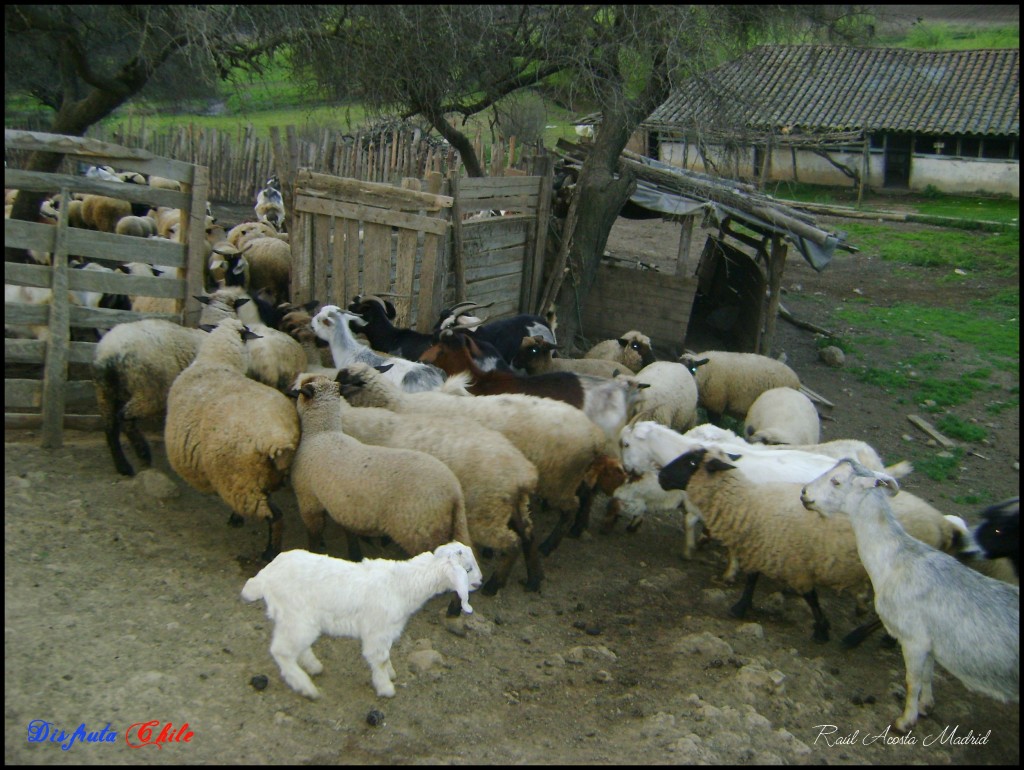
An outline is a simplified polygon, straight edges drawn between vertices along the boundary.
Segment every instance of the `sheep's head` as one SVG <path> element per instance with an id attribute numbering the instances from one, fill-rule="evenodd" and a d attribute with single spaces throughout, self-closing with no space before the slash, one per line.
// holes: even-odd
<path id="1" fill-rule="evenodd" d="M 709 363 L 710 359 L 706 357 L 702 358 L 692 354 L 685 354 L 679 357 L 679 362 L 686 366 L 692 375 L 696 374 L 698 368 L 703 365 Z"/>
<path id="2" fill-rule="evenodd" d="M 627 357 L 634 357 L 639 360 L 640 364 L 632 368 L 636 370 L 653 363 L 657 360 L 652 350 L 650 338 L 638 331 L 632 330 L 625 333 L 617 342 L 623 349 L 623 362 L 629 361 Z"/>
<path id="3" fill-rule="evenodd" d="M 469 593 L 479 588 L 482 583 L 482 574 L 471 548 L 457 541 L 453 541 L 435 549 L 434 554 L 437 559 L 441 561 L 452 588 L 459 596 L 463 611 L 468 614 L 474 612 L 468 601 Z"/>
<path id="4" fill-rule="evenodd" d="M 301 421 L 314 410 L 323 409 L 322 413 L 330 417 L 325 427 L 340 429 L 340 412 L 338 406 L 340 392 L 338 383 L 324 376 L 307 373 L 302 373 L 297 377 L 292 390 L 297 400 L 296 408 Z M 304 422 L 304 429 L 309 426 Z"/>
<path id="5" fill-rule="evenodd" d="M 895 495 L 899 489 L 898 482 L 887 474 L 871 470 L 851 458 L 844 458 L 828 471 L 804 486 L 801 492 L 801 502 L 806 509 L 818 512 L 826 517 L 844 512 L 851 515 L 858 511 L 861 499 L 873 490 L 879 489 L 887 496 Z"/>
<path id="6" fill-rule="evenodd" d="M 739 459 L 740 455 L 727 453 L 717 448 L 700 447 L 684 453 L 663 467 L 658 474 L 659 485 L 666 490 L 685 490 L 690 480 L 697 471 L 703 467 L 708 474 L 714 474 L 725 471 L 736 469 L 735 461 Z"/>

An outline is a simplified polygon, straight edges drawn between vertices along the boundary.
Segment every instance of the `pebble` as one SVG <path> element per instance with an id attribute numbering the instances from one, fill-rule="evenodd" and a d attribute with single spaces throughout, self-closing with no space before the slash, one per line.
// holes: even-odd
<path id="1" fill-rule="evenodd" d="M 838 346 L 828 346 L 819 350 L 819 358 L 828 366 L 834 368 L 842 368 L 845 364 L 845 353 Z"/>
<path id="2" fill-rule="evenodd" d="M 258 691 L 264 690 L 268 687 L 269 681 L 267 676 L 263 675 L 255 675 L 250 680 L 250 685 Z"/>

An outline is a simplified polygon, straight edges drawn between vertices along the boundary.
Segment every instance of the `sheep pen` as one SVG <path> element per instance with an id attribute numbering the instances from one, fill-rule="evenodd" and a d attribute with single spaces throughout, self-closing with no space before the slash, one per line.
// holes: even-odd
<path id="1" fill-rule="evenodd" d="M 249 763 L 688 763 L 1015 764 L 1019 761 L 1018 708 L 967 692 L 944 672 L 936 670 L 936 711 L 914 728 L 915 743 L 863 742 L 883 733 L 902 703 L 903 665 L 901 652 L 880 647 L 880 634 L 851 652 L 809 641 L 807 606 L 766 581 L 754 602 L 765 622 L 744 626 L 723 615 L 736 590 L 716 582 L 727 560 L 718 546 L 700 548 L 692 564 L 680 561 L 681 537 L 671 523 L 650 517 L 639 532 L 567 538 L 544 564 L 546 579 L 541 593 L 527 593 L 515 581 L 492 598 L 473 593 L 465 638 L 453 635 L 443 626 L 448 597 L 433 598 L 412 618 L 392 652 L 398 695 L 391 701 L 375 697 L 356 641 L 324 638 L 313 647 L 325 667 L 322 700 L 309 703 L 285 686 L 266 649 L 272 628 L 260 609 L 237 598 L 251 575 L 234 560 L 265 546 L 265 526 L 226 527 L 228 507 L 187 487 L 170 472 L 160 429 L 152 433 L 153 469 L 174 483 L 164 491 L 153 471 L 131 479 L 116 475 L 101 434 L 67 431 L 65 449 L 43 452 L 36 431 L 6 431 L 7 760 L 13 762 L 102 761 L 125 765 L 147 757 L 123 745 L 129 726 L 154 720 L 193 732 L 191 740 L 143 748 L 159 761 Z M 817 362 L 813 336 L 779 322 L 776 345 L 811 388 L 837 402 L 821 439 L 866 439 L 887 459 L 898 459 L 927 440 L 906 421 L 907 403 Z M 994 444 L 962 458 L 959 482 L 935 484 L 919 471 L 901 480 L 902 487 L 968 519 L 982 506 L 948 498 L 988 489 L 992 502 L 1017 494 L 1018 413 L 988 414 L 982 404 L 958 415 L 978 418 Z M 793 313 L 819 322 L 817 290 L 834 299 L 870 287 L 870 303 L 921 295 L 922 270 L 903 278 L 886 264 L 852 255 L 818 275 L 794 258 L 787 263 L 786 282 L 804 286 L 784 300 Z M 75 744 L 63 753 L 58 743 L 27 743 L 26 726 L 39 718 L 63 730 L 118 731 L 116 744 Z M 307 539 L 290 492 L 275 492 L 286 517 L 283 549 L 305 548 Z M 875 367 L 903 360 L 912 341 L 872 351 Z M 850 598 L 821 591 L 821 603 L 830 617 L 847 617 Z M 966 296 L 931 283 L 935 304 L 959 308 Z M 328 524 L 327 553 L 344 554 L 343 538 Z M 542 533 L 553 525 L 553 513 L 541 510 L 534 521 Z M 397 558 L 394 550 L 365 546 L 370 558 Z M 383 724 L 366 724 L 371 708 L 383 713 Z M 976 740 L 989 732 L 986 743 L 952 743 L 972 733 Z M 669 223 L 673 236 L 664 240 L 675 249 L 679 224 Z M 855 743 L 836 742 L 860 730 Z M 495 562 L 480 559 L 485 576 Z"/>

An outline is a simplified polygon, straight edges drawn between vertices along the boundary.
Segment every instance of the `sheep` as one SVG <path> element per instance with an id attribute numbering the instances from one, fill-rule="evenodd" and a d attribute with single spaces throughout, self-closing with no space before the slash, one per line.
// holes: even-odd
<path id="1" fill-rule="evenodd" d="M 814 616 L 814 641 L 828 642 L 830 625 L 819 605 L 815 587 L 821 585 L 840 590 L 866 587 L 868 577 L 857 555 L 856 543 L 848 520 L 841 518 L 826 519 L 809 513 L 801 504 L 801 490 L 806 482 L 775 483 L 752 480 L 737 464 L 732 456 L 717 448 L 699 448 L 684 453 L 658 471 L 659 484 L 666 490 L 686 490 L 688 498 L 696 505 L 716 538 L 726 544 L 748 574 L 746 586 L 740 600 L 729 610 L 732 617 L 743 618 L 751 605 L 755 586 L 761 573 L 784 582 L 803 596 Z M 938 544 L 932 534 L 936 518 L 930 512 L 919 518 L 913 502 L 906 511 L 896 513 L 906 528 L 930 544 Z M 938 521 L 947 521 L 938 514 Z"/>
<path id="2" fill-rule="evenodd" d="M 278 302 L 287 301 L 290 297 L 291 247 L 287 242 L 273 237 L 257 237 L 249 240 L 238 249 L 248 264 L 249 283 L 247 287 L 256 290 L 269 287 Z"/>
<path id="3" fill-rule="evenodd" d="M 758 396 L 748 410 L 744 422 L 744 434 L 751 443 L 784 445 L 817 444 L 820 439 L 820 421 L 817 410 L 810 398 L 799 391 L 789 387 L 780 387 L 766 390 Z"/>
<path id="4" fill-rule="evenodd" d="M 259 191 L 254 209 L 258 221 L 267 223 L 278 232 L 284 230 L 286 225 L 284 201 L 279 188 L 280 184 L 276 176 L 268 180 L 265 188 Z"/>
<path id="5" fill-rule="evenodd" d="M 462 486 L 469 534 L 475 546 L 505 551 L 505 559 L 484 587 L 484 594 L 492 595 L 505 585 L 521 548 L 525 557 L 527 569 L 527 591 L 538 591 L 542 576 L 529 508 L 529 498 L 537 492 L 538 471 L 505 436 L 468 418 L 438 417 L 425 414 L 400 415 L 383 408 L 355 407 L 340 399 L 341 415 L 345 433 L 366 444 L 416 450 L 435 456 L 452 470 Z M 316 381 L 316 377 L 304 374 L 297 379 L 296 390 L 308 382 Z"/>
<path id="6" fill-rule="evenodd" d="M 146 468 L 152 463 L 150 448 L 136 421 L 143 418 L 161 416 L 165 413 L 170 387 L 179 374 L 192 363 L 205 336 L 201 330 L 186 328 L 167 320 L 146 319 L 117 325 L 100 339 L 96 346 L 91 367 L 97 402 L 109 450 L 118 474 L 134 476 L 134 469 L 125 456 L 120 441 L 120 432 L 126 433 L 136 455 Z"/>
<path id="7" fill-rule="evenodd" d="M 171 190 L 176 191 L 181 191 L 181 183 L 178 181 L 154 175 L 150 175 L 148 179 L 149 186 L 154 188 Z"/>
<path id="8" fill-rule="evenodd" d="M 435 334 L 446 329 L 473 327 L 472 332 L 476 339 L 493 346 L 504 361 L 510 365 L 520 348 L 523 336 L 540 336 L 553 344 L 557 344 L 555 333 L 557 323 L 553 309 L 545 317 L 529 314 L 522 314 L 486 322 L 474 316 L 466 316 L 470 309 L 488 307 L 471 302 L 464 302 L 443 310 L 434 328 Z"/>
<path id="9" fill-rule="evenodd" d="M 313 700 L 321 695 L 307 674 L 320 674 L 324 668 L 311 649 L 321 634 L 360 639 L 363 657 L 370 666 L 373 686 L 379 697 L 394 697 L 396 673 L 389 656 L 392 645 L 399 639 L 409 619 L 433 596 L 451 590 L 456 591 L 464 613 L 473 613 L 468 594 L 480 586 L 482 576 L 471 549 L 457 541 L 438 546 L 432 553 L 423 553 L 405 561 L 375 559 L 354 563 L 302 550 L 292 550 L 281 554 L 244 585 L 241 595 L 245 601 L 265 600 L 268 618 L 274 622 L 270 651 L 290 688 Z"/>
<path id="10" fill-rule="evenodd" d="M 725 413 L 743 419 L 753 403 L 761 393 L 773 388 L 786 387 L 800 390 L 799 376 L 789 367 L 780 361 L 759 354 L 718 351 L 706 351 L 698 355 L 685 354 L 678 359 L 690 369 L 697 383 L 700 405 L 707 411 L 710 418 L 716 423 Z"/>
<path id="11" fill-rule="evenodd" d="M 278 237 L 277 233 L 272 226 L 265 222 L 243 222 L 230 229 L 226 234 L 225 239 L 233 246 L 238 249 L 242 249 L 248 241 L 258 237 Z"/>
<path id="12" fill-rule="evenodd" d="M 559 401 L 520 394 L 492 396 L 459 397 L 439 392 L 405 393 L 376 370 L 364 364 L 355 364 L 338 372 L 342 394 L 349 403 L 358 406 L 379 406 L 403 414 L 423 413 L 446 417 L 469 418 L 504 435 L 538 470 L 537 495 L 560 513 L 560 528 L 571 518 L 581 515 L 577 491 L 595 465 L 607 454 L 605 434 L 578 409 Z M 550 553 L 550 549 L 541 544 L 540 551 Z"/>
<path id="13" fill-rule="evenodd" d="M 344 433 L 338 382 L 316 377 L 297 390 L 297 409 L 302 428 L 302 438 L 292 467 L 291 478 L 300 513 L 308 532 L 310 550 L 322 550 L 325 513 L 341 525 L 349 536 L 387 535 L 411 557 L 452 539 L 471 544 L 466 517 L 464 496 L 458 480 L 450 469 L 437 458 L 415 450 L 367 445 Z"/>
<path id="14" fill-rule="evenodd" d="M 437 343 L 421 355 L 421 360 L 438 366 L 450 375 L 465 371 L 473 378 L 473 384 L 467 389 L 475 395 L 492 395 L 512 393 L 523 393 L 563 401 L 580 409 L 606 433 L 612 454 L 617 452 L 617 440 L 620 431 L 625 424 L 641 387 L 637 380 L 624 378 L 613 380 L 561 371 L 537 375 L 521 375 L 513 371 L 485 370 L 478 363 L 481 352 L 473 336 L 447 329 L 440 333 Z"/>
<path id="15" fill-rule="evenodd" d="M 606 340 L 596 344 L 585 353 L 584 358 L 589 359 L 605 359 L 619 362 L 635 373 L 644 367 L 656 361 L 651 345 L 651 339 L 637 330 L 630 330 L 617 339 Z"/>
<path id="16" fill-rule="evenodd" d="M 848 459 L 839 461 L 835 468 L 803 487 L 800 498 L 804 507 L 829 519 L 840 514 L 852 527 L 859 556 L 872 582 L 875 608 L 889 633 L 901 643 L 906 670 L 906 696 L 904 710 L 893 726 L 906 733 L 933 706 L 932 677 L 936 661 L 969 688 L 1003 702 L 1019 702 L 1019 588 L 984 576 L 968 568 L 950 556 L 925 545 L 911 537 L 901 525 L 890 504 L 889 497 L 898 493 L 898 483 L 891 477 Z"/>
<path id="17" fill-rule="evenodd" d="M 255 302 L 241 287 L 226 287 L 213 292 L 205 297 L 194 298 L 206 306 L 201 323 L 214 323 L 222 318 L 237 315 L 249 329 L 260 337 L 247 344 L 249 363 L 248 376 L 260 382 L 283 392 L 290 388 L 297 375 L 305 370 L 308 357 L 302 345 L 288 335 L 262 323 Z"/>
<path id="18" fill-rule="evenodd" d="M 248 353 L 245 338 L 252 335 L 237 318 L 224 318 L 210 333 L 199 349 L 195 359 L 172 383 L 168 394 L 165 442 L 169 464 L 180 477 L 200 492 L 216 492 L 237 517 L 250 517 L 268 520 L 268 545 L 261 557 L 268 562 L 280 552 L 284 516 L 268 495 L 283 485 L 299 444 L 299 424 L 295 408 L 288 398 L 276 390 L 246 377 Z"/>
<path id="19" fill-rule="evenodd" d="M 553 352 L 558 346 L 541 336 L 523 336 L 519 351 L 513 358 L 511 362 L 512 367 L 532 375 L 555 371 L 564 371 L 612 378 L 628 370 L 623 364 L 602 359 L 553 358 Z"/>
<path id="20" fill-rule="evenodd" d="M 390 380 L 396 383 L 406 392 L 415 392 L 438 389 L 444 382 L 447 376 L 443 370 L 428 363 L 415 362 L 399 357 L 390 357 L 379 354 L 357 340 L 351 330 L 350 323 L 363 324 L 362 318 L 335 305 L 326 305 L 312 318 L 312 327 L 317 336 L 329 343 L 335 366 L 339 368 L 358 362 L 377 367 Z"/>
<path id="21" fill-rule="evenodd" d="M 82 201 L 82 218 L 87 227 L 99 231 L 111 233 L 115 232 L 117 222 L 124 217 L 132 215 L 132 206 L 129 201 L 100 195 L 86 195 Z"/>
<path id="22" fill-rule="evenodd" d="M 648 386 L 641 391 L 632 410 L 631 418 L 638 420 L 650 420 L 669 427 L 682 433 L 693 427 L 697 420 L 697 410 L 698 394 L 696 382 L 687 368 L 681 364 L 666 361 L 650 363 L 634 375 L 637 381 Z"/>
<path id="23" fill-rule="evenodd" d="M 157 222 L 153 217 L 145 216 L 128 215 L 123 217 L 117 221 L 114 230 L 116 234 L 136 237 L 147 238 L 157 235 Z"/>

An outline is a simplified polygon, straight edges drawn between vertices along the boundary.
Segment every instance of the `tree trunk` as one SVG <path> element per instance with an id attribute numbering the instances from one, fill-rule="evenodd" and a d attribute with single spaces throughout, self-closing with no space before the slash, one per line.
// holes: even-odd
<path id="1" fill-rule="evenodd" d="M 575 355 L 575 348 L 583 347 L 577 342 L 577 335 L 581 333 L 580 320 L 611 230 L 622 207 L 635 189 L 635 180 L 631 172 L 620 177 L 616 171 L 620 154 L 630 137 L 626 116 L 616 111 L 606 111 L 592 150 L 582 166 L 576 188 L 578 217 L 575 230 L 562 236 L 571 238 L 568 260 L 569 273 L 561 285 L 556 302 L 558 317 L 560 345 L 565 346 L 567 356 Z"/>
<path id="2" fill-rule="evenodd" d="M 107 116 L 137 92 L 145 84 L 144 79 L 131 89 L 127 86 L 123 92 L 100 91 L 95 89 L 83 99 L 72 102 L 66 102 L 56 114 L 50 129 L 51 133 L 82 137 L 89 127 Z M 10 218 L 27 221 L 37 221 L 40 205 L 47 194 L 39 192 L 20 191 L 14 200 Z M 47 173 L 57 172 L 65 155 L 54 153 L 34 152 L 28 157 L 24 170 Z M 22 262 L 32 261 L 25 249 L 5 247 L 5 261 Z"/>

